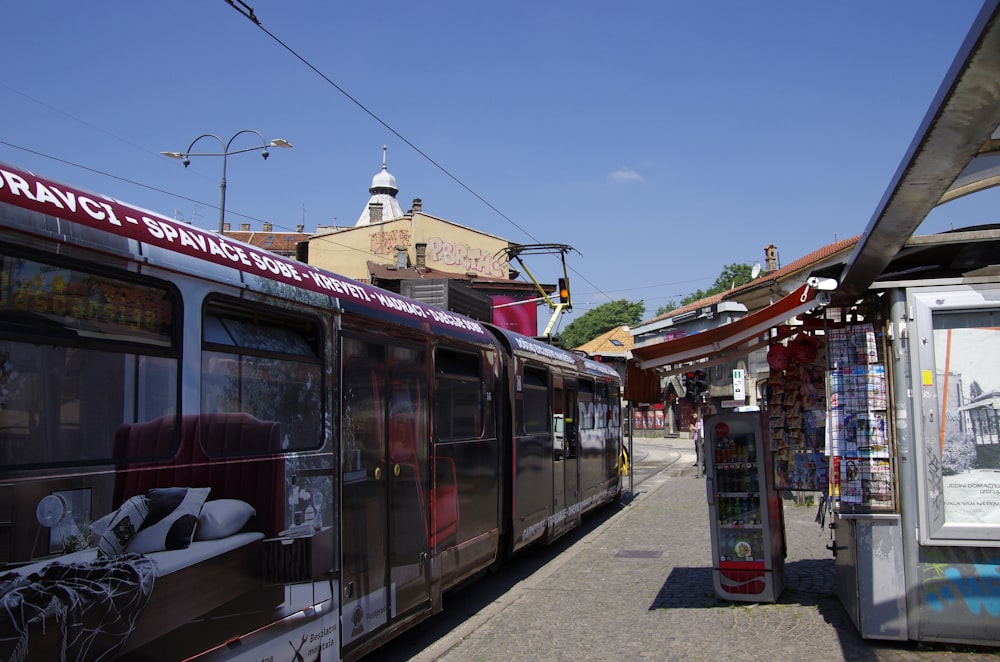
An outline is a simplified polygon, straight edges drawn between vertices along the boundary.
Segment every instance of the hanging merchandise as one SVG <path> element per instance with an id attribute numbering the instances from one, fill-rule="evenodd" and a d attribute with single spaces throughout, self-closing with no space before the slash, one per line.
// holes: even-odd
<path id="1" fill-rule="evenodd" d="M 829 483 L 829 466 L 826 451 L 826 402 L 825 379 L 826 373 L 824 339 L 801 332 L 786 345 L 774 344 L 769 348 L 768 361 L 771 368 L 768 379 L 768 423 L 774 462 L 776 487 L 781 490 L 826 491 Z"/>
<path id="2" fill-rule="evenodd" d="M 784 345 L 779 343 L 770 346 L 767 355 L 767 360 L 769 367 L 775 370 L 783 370 L 787 368 L 789 363 L 789 357 L 787 349 Z"/>

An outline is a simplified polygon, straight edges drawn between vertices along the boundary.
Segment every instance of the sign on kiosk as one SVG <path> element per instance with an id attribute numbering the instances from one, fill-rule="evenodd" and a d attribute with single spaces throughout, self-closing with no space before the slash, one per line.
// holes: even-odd
<path id="1" fill-rule="evenodd" d="M 746 397 L 745 388 L 745 371 L 741 369 L 735 369 L 732 371 L 733 379 L 733 399 L 737 401 L 745 401 Z"/>

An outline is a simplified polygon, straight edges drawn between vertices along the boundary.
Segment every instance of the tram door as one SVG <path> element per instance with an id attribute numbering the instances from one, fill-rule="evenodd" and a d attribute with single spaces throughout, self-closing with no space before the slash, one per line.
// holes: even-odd
<path id="1" fill-rule="evenodd" d="M 578 496 L 578 464 L 579 444 L 577 410 L 577 391 L 574 385 L 567 383 L 564 392 L 563 406 L 564 426 L 564 439 L 563 482 L 564 507 L 576 503 Z"/>
<path id="2" fill-rule="evenodd" d="M 399 617 L 429 602 L 428 553 L 428 430 L 425 350 L 344 337 L 342 344 L 342 532 L 342 637 L 344 646 L 361 641 Z"/>

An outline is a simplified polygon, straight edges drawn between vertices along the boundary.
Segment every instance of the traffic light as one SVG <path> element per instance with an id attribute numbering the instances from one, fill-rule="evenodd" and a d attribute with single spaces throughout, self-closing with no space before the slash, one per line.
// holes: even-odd
<path id="1" fill-rule="evenodd" d="M 570 304 L 570 296 L 568 282 L 566 278 L 558 278 L 558 292 L 560 303 L 565 304 Z"/>
<path id="2" fill-rule="evenodd" d="M 708 391 L 708 385 L 704 371 L 700 370 L 696 370 L 693 379 L 695 392 L 696 396 L 700 396 Z"/>
<path id="3" fill-rule="evenodd" d="M 693 403 L 697 397 L 695 382 L 695 372 L 689 371 L 683 374 L 682 384 L 684 388 L 684 397 Z"/>

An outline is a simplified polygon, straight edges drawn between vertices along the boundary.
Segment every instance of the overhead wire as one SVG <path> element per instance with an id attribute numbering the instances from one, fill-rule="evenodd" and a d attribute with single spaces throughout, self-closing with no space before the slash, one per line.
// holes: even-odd
<path id="1" fill-rule="evenodd" d="M 0 144 L 15 149 L 96 174 L 172 197 L 210 208 L 217 208 L 216 205 L 202 201 L 150 185 L 58 157 L 25 147 L 0 139 Z M 335 241 L 327 236 L 318 238 L 340 247 L 358 252 L 365 255 L 378 256 L 376 253 Z M 264 223 L 268 221 L 235 211 L 227 208 L 227 214 L 253 221 Z"/>
<path id="2" fill-rule="evenodd" d="M 246 18 L 270 38 L 350 101 L 446 176 L 506 221 L 537 243 L 542 243 L 530 232 L 515 221 L 414 143 L 404 136 L 386 121 L 338 84 L 276 35 L 264 27 L 252 8 L 241 0 L 223 0 L 241 15 Z M 569 264 L 567 268 L 582 279 L 596 291 L 606 296 L 602 290 Z"/>
<path id="3" fill-rule="evenodd" d="M 240 0 L 223 0 L 253 23 L 264 33 L 350 101 L 446 176 L 503 219 L 536 243 L 542 243 L 531 233 L 418 146 L 399 132 L 385 120 L 324 73 L 298 52 L 262 25 L 254 13 L 253 9 Z M 133 185 L 210 208 L 217 208 L 215 205 L 81 164 L 5 141 L 0 140 L 0 144 Z M 5 88 L 51 110 L 67 116 L 89 127 L 143 151 L 152 152 L 121 137 L 12 88 L 0 82 Z M 567 269 L 579 277 L 610 302 L 613 298 L 571 265 L 567 265 Z M 330 235 L 316 238 L 346 249 L 354 250 L 363 254 L 377 256 L 375 253 L 334 241 Z M 263 223 L 268 221 L 227 208 L 228 213 L 245 219 Z M 582 303 L 583 308 L 591 304 Z"/>

